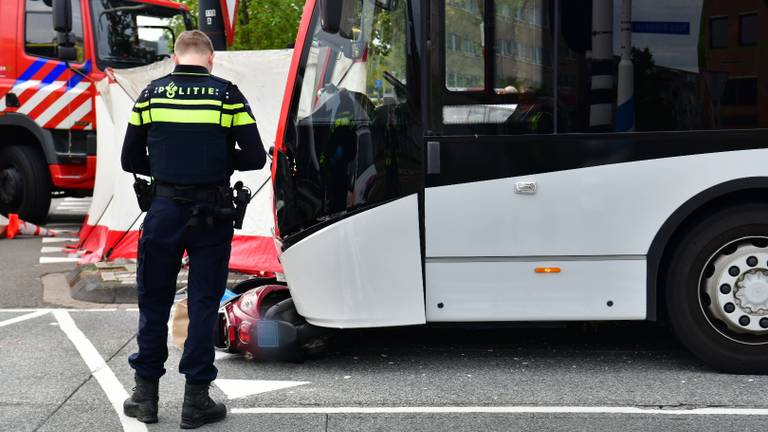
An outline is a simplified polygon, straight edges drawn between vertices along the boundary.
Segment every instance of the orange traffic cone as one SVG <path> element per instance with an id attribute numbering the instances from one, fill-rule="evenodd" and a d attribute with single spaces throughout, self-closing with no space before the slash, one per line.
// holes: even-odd
<path id="1" fill-rule="evenodd" d="M 18 234 L 49 237 L 56 237 L 58 234 L 54 231 L 19 219 L 18 214 L 8 214 L 8 223 L 5 229 L 5 234 L 6 238 L 11 239 L 13 238 Z"/>

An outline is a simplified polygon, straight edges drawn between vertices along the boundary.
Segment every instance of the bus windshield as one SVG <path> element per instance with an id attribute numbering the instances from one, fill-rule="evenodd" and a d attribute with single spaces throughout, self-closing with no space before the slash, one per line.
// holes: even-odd
<path id="1" fill-rule="evenodd" d="M 286 171 L 277 175 L 291 178 L 275 186 L 279 196 L 281 186 L 298 188 L 288 194 L 298 200 L 277 205 L 286 206 L 285 215 L 300 225 L 312 224 L 344 214 L 351 210 L 404 195 L 418 184 L 420 170 L 421 148 L 416 131 L 419 117 L 408 82 L 414 75 L 408 40 L 410 32 L 409 1 L 353 0 L 345 2 L 339 31 L 331 34 L 323 29 L 316 10 L 302 53 L 302 64 L 290 115 L 285 143 Z"/>
<path id="2" fill-rule="evenodd" d="M 92 7 L 93 21 L 98 67 L 128 68 L 149 64 L 171 56 L 177 29 L 192 28 L 187 11 L 126 0 L 95 0 Z"/>

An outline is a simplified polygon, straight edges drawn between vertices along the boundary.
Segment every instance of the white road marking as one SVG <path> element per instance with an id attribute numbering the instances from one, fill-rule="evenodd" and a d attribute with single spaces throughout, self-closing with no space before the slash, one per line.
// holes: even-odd
<path id="1" fill-rule="evenodd" d="M 57 208 L 55 211 L 58 213 L 73 214 L 82 214 L 87 213 L 88 209 L 86 208 L 81 209 L 79 208 L 67 208 L 61 209 L 63 208 Z"/>
<path id="2" fill-rule="evenodd" d="M 66 249 L 63 247 L 57 247 L 43 246 L 41 249 L 41 253 L 57 253 L 62 252 Z"/>
<path id="3" fill-rule="evenodd" d="M 57 205 L 58 208 L 81 208 L 88 207 L 92 204 L 89 202 L 62 202 Z"/>
<path id="4" fill-rule="evenodd" d="M 58 206 L 56 207 L 56 211 L 87 211 L 89 208 L 89 206 L 79 206 L 65 205 L 61 205 L 63 206 Z"/>
<path id="5" fill-rule="evenodd" d="M 124 400 L 130 396 L 93 345 L 76 325 L 69 314 L 62 310 L 57 310 L 53 313 L 58 322 L 60 327 L 74 345 L 113 406 L 125 431 L 147 431 L 146 426 L 137 420 L 124 415 L 122 406 Z"/>
<path id="6" fill-rule="evenodd" d="M 80 240 L 78 238 L 70 237 L 45 237 L 43 238 L 42 239 L 42 243 L 52 243 L 71 242 L 75 242 Z"/>
<path id="7" fill-rule="evenodd" d="M 596 414 L 600 415 L 623 414 L 656 415 L 669 416 L 699 416 L 706 415 L 735 416 L 768 416 L 768 409 L 754 408 L 706 408 L 684 409 L 650 409 L 627 406 L 486 406 L 458 406 L 424 406 L 420 407 L 313 407 L 299 408 L 264 407 L 258 408 L 234 408 L 229 411 L 233 414 L 466 414 L 534 414 L 538 413 L 557 414 Z"/>
<path id="8" fill-rule="evenodd" d="M 49 312 L 46 310 L 39 310 L 37 311 L 31 312 L 8 320 L 0 321 L 0 327 L 2 327 L 16 323 L 35 318 L 44 315 Z"/>
<path id="9" fill-rule="evenodd" d="M 39 257 L 39 264 L 64 263 L 75 263 L 80 261 L 80 257 Z"/>
<path id="10" fill-rule="evenodd" d="M 243 354 L 237 353 L 229 353 L 222 351 L 216 350 L 215 353 L 215 361 L 225 360 L 233 358 L 238 358 L 243 356 Z"/>
<path id="11" fill-rule="evenodd" d="M 53 308 L 7 308 L 3 309 L 0 309 L 0 313 L 13 313 L 36 312 L 51 312 L 55 311 L 60 310 L 68 312 L 113 312 L 119 310 L 116 308 L 103 308 L 81 309 L 69 309 L 61 308 L 57 309 Z"/>
<path id="12" fill-rule="evenodd" d="M 236 379 L 217 379 L 213 383 L 225 393 L 230 400 L 249 396 L 298 386 L 303 385 L 310 384 L 310 382 L 289 381 L 248 380 Z"/>

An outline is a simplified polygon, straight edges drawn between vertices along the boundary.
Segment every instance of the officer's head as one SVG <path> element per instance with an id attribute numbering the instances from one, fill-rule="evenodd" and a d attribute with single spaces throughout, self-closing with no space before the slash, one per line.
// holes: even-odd
<path id="1" fill-rule="evenodd" d="M 174 47 L 174 60 L 176 64 L 191 65 L 197 65 L 206 67 L 211 72 L 213 67 L 214 49 L 211 41 L 207 35 L 201 31 L 197 30 L 183 31 L 176 40 Z"/>

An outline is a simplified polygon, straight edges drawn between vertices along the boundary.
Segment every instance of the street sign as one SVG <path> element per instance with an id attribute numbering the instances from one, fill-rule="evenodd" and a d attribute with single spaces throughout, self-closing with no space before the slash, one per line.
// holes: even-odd
<path id="1" fill-rule="evenodd" d="M 690 35 L 690 22 L 672 22 L 650 21 L 632 21 L 632 33 L 666 34 L 677 35 Z"/>
<path id="2" fill-rule="evenodd" d="M 220 0 L 221 7 L 224 17 L 223 16 L 228 47 L 232 45 L 234 38 L 235 29 L 238 7 L 239 9 L 239 0 Z"/>

